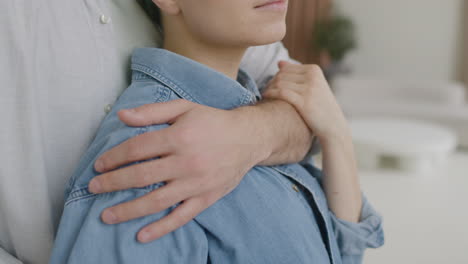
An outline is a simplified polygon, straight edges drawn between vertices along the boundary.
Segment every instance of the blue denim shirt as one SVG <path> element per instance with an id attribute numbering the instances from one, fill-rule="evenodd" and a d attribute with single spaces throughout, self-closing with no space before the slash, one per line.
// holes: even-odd
<path id="1" fill-rule="evenodd" d="M 243 71 L 239 71 L 238 82 L 201 64 L 165 50 L 144 48 L 135 50 L 132 60 L 133 77 L 131 86 L 121 95 L 101 125 L 94 140 L 82 158 L 65 191 L 65 205 L 50 263 L 54 264 L 73 263 L 223 263 L 250 263 L 254 264 L 269 263 L 360 263 L 365 249 L 369 247 L 377 247 L 383 244 L 382 219 L 364 198 L 360 224 L 351 223 L 337 219 L 328 208 L 326 198 L 320 184 L 321 172 L 310 163 L 305 165 L 293 164 L 269 167 L 257 165 L 247 173 L 237 188 L 181 228 L 155 241 L 145 244 L 138 243 L 135 236 L 140 229 L 170 213 L 177 205 L 159 213 L 115 225 L 106 225 L 99 218 L 104 209 L 142 196 L 164 185 L 159 183 L 150 186 L 97 195 L 90 193 L 87 187 L 90 180 L 98 174 L 93 167 L 95 160 L 102 154 L 117 145 L 140 134 L 166 128 L 168 124 L 155 125 L 144 127 L 128 127 L 119 120 L 116 111 L 152 103 L 163 102 L 181 98 L 212 107 L 223 109 L 231 109 L 256 102 L 261 96 L 254 82 Z"/>

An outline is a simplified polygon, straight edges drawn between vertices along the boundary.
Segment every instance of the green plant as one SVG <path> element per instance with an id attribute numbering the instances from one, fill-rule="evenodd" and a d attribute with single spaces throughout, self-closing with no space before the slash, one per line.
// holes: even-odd
<path id="1" fill-rule="evenodd" d="M 332 61 L 338 62 L 342 60 L 348 52 L 356 48 L 357 44 L 356 43 L 354 25 L 352 21 L 348 17 L 342 16 L 335 16 L 317 23 L 314 34 L 314 45 L 320 52 L 324 51 L 328 53 Z"/>

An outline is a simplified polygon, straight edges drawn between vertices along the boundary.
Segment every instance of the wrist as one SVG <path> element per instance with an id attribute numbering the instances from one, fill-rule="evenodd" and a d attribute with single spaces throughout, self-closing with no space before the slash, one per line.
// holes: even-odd
<path id="1" fill-rule="evenodd" d="M 336 146 L 342 146 L 346 144 L 352 143 L 352 134 L 350 128 L 346 126 L 342 128 L 341 129 L 326 133 L 321 134 L 317 136 L 320 141 L 321 147 L 326 148 Z"/>
<path id="2" fill-rule="evenodd" d="M 231 110 L 230 111 L 234 123 L 240 129 L 238 130 L 242 135 L 241 139 L 243 142 L 242 146 L 247 146 L 244 150 L 251 158 L 254 166 L 268 159 L 274 151 L 272 145 L 268 143 L 271 142 L 272 134 L 271 132 L 264 123 L 266 120 L 264 111 L 259 106 L 244 106 Z"/>

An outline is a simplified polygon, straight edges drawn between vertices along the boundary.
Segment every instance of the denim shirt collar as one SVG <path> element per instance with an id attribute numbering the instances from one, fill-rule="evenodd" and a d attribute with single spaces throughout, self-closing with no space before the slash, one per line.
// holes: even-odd
<path id="1" fill-rule="evenodd" d="M 210 68 L 200 63 L 164 49 L 152 48 L 139 48 L 134 51 L 132 58 L 132 70 L 143 73 L 157 80 L 169 88 L 179 96 L 184 99 L 212 107 L 223 109 L 232 109 L 243 105 L 252 104 L 261 98 L 260 93 L 253 79 L 248 76 L 244 71 L 239 70 L 237 81 L 231 79 L 225 75 Z"/>

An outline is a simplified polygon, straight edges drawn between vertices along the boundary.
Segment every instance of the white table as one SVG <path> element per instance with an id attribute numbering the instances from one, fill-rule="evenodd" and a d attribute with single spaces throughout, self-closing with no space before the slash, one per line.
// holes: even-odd
<path id="1" fill-rule="evenodd" d="M 371 118 L 350 119 L 350 124 L 354 144 L 360 168 L 376 168 L 387 165 L 414 172 L 426 171 L 430 171 L 442 165 L 446 160 L 447 155 L 453 152 L 457 145 L 457 138 L 455 133 L 445 127 L 430 123 L 417 120 L 377 117 Z"/>
<path id="2" fill-rule="evenodd" d="M 427 264 L 439 264 L 443 263 L 458 264 L 468 264 L 468 152 L 457 152 L 449 157 L 446 167 L 434 172 L 417 175 L 395 171 L 361 171 L 361 186 L 372 203 L 383 216 L 386 241 L 385 246 L 379 249 L 367 251 L 364 263 L 369 264 L 422 263 Z"/>

